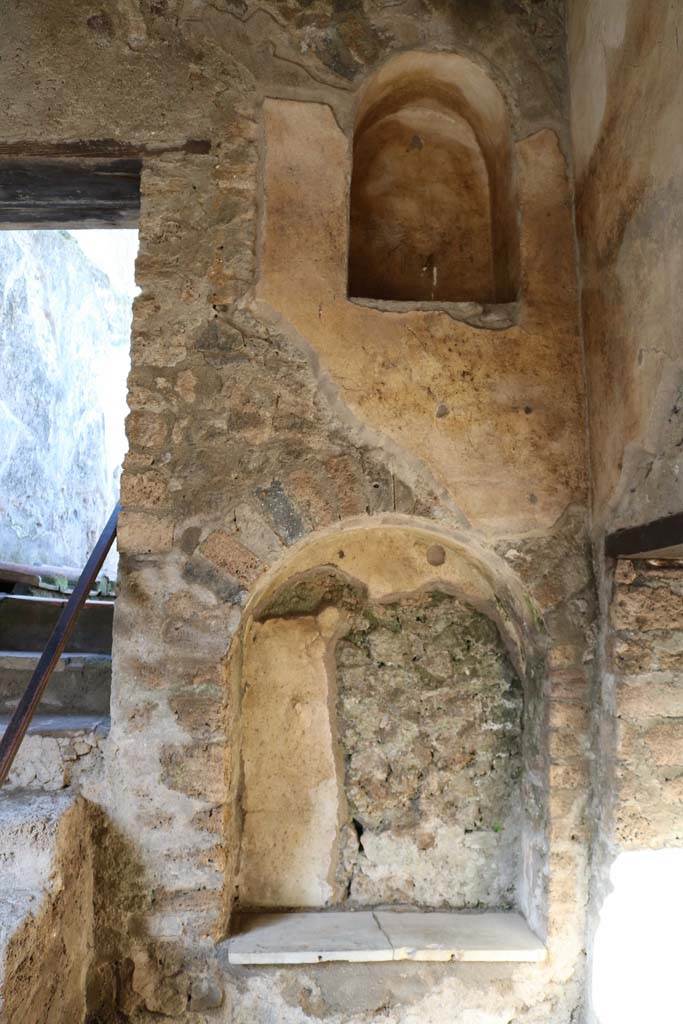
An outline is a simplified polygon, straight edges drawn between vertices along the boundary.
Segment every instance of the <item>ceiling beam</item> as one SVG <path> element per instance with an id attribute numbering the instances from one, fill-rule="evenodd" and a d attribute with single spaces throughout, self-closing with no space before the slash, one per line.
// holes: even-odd
<path id="1" fill-rule="evenodd" d="M 139 158 L 115 159 L 75 159 L 0 160 L 0 228 L 17 228 L 136 227 L 139 219 L 141 162 Z"/>
<path id="2" fill-rule="evenodd" d="M 673 515 L 657 519 L 639 526 L 621 529 L 608 534 L 605 539 L 605 553 L 607 557 L 615 558 L 624 557 L 666 557 L 679 558 L 683 557 L 683 511 Z"/>

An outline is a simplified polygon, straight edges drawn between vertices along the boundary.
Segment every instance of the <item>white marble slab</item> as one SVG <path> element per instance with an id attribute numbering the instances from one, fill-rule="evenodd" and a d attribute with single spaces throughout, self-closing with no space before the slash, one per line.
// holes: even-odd
<path id="1" fill-rule="evenodd" d="M 522 916 L 513 912 L 492 912 L 476 913 L 454 912 L 377 911 L 374 916 L 393 947 L 395 960 L 484 962 L 536 962 L 546 959 L 546 947 L 531 930 Z"/>
<path id="2" fill-rule="evenodd" d="M 336 961 L 374 962 L 393 960 L 393 950 L 371 912 L 297 912 L 299 913 L 256 914 L 245 917 L 240 921 L 240 932 L 228 941 L 228 963 L 247 965 L 287 964 L 307 964 Z"/>
<path id="3" fill-rule="evenodd" d="M 335 912 L 306 912 L 248 914 L 241 919 L 239 932 L 228 941 L 228 962 L 237 965 L 264 965 L 309 964 L 336 961 L 371 962 L 409 960 L 424 961 L 501 962 L 538 962 L 546 959 L 546 949 L 519 914 L 512 912 L 488 912 L 482 913 L 401 911 Z"/>

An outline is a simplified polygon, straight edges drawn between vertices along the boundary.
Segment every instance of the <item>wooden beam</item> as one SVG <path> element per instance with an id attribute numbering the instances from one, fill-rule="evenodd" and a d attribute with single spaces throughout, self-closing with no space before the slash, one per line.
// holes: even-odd
<path id="1" fill-rule="evenodd" d="M 140 177 L 142 164 L 141 159 L 89 160 L 75 159 L 0 160 L 0 225 L 6 228 L 61 228 L 94 226 L 113 227 L 137 227 L 140 204 Z"/>
<path id="2" fill-rule="evenodd" d="M 646 524 L 635 527 L 621 529 L 608 534 L 605 539 L 605 555 L 612 558 L 641 556 L 646 557 L 672 549 L 672 556 L 681 558 L 681 552 L 674 550 L 683 545 L 683 511 L 673 515 L 657 519 Z"/>
<path id="3" fill-rule="evenodd" d="M 130 143 L 112 139 L 87 139 L 74 141 L 48 142 L 41 140 L 25 140 L 17 142 L 5 142 L 0 139 L 0 157 L 10 157 L 24 160 L 62 158 L 92 158 L 108 160 L 127 158 L 141 158 L 169 153 L 208 154 L 212 148 L 211 140 L 189 139 L 156 143 Z"/>

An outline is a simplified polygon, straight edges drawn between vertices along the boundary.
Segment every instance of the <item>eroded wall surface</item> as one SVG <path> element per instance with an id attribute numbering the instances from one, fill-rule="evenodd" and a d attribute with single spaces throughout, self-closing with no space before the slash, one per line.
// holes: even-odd
<path id="1" fill-rule="evenodd" d="M 520 800 L 519 786 L 522 770 L 522 691 L 493 622 L 449 596 L 432 593 L 412 601 L 368 608 L 356 616 L 336 651 L 338 726 L 345 767 L 344 788 L 347 799 L 347 835 L 351 840 L 344 851 L 343 874 L 351 902 L 367 905 L 394 903 L 458 907 L 513 906 L 519 854 Z"/>
<path id="2" fill-rule="evenodd" d="M 582 276 L 582 311 L 585 340 L 595 527 L 634 525 L 681 510 L 683 487 L 680 471 L 681 397 L 683 383 L 681 233 L 683 127 L 680 114 L 683 97 L 678 39 L 683 28 L 680 5 L 637 0 L 573 0 L 569 5 L 569 58 L 572 136 L 576 184 L 576 213 Z"/>
<path id="3" fill-rule="evenodd" d="M 583 403 L 570 187 L 561 5 L 416 3 L 408 5 L 310 3 L 110 2 L 97 9 L 78 0 L 65 19 L 63 3 L 22 4 L 2 35 L 0 147 L 6 154 L 143 153 L 140 241 L 129 388 L 128 452 L 122 480 L 121 591 L 116 611 L 111 735 L 103 803 L 126 852 L 126 866 L 107 893 L 129 943 L 126 955 L 110 953 L 111 997 L 130 1020 L 145 1021 L 153 1014 L 189 1021 L 406 1024 L 415 1020 L 568 1024 L 580 999 L 586 847 L 586 701 L 594 612 L 586 535 Z M 518 885 L 550 950 L 545 965 L 388 965 L 237 969 L 226 966 L 220 942 L 235 893 L 244 810 L 242 744 L 250 719 L 242 680 L 225 659 L 255 587 L 325 531 L 384 514 L 399 515 L 482 551 L 505 567 L 546 645 L 525 755 L 539 770 L 522 780 L 529 821 Z M 521 298 L 513 310 L 382 309 L 350 303 L 346 296 L 346 243 L 351 144 L 358 90 L 371 72 L 398 51 L 437 48 L 459 52 L 484 70 L 501 91 L 509 115 L 520 206 Z M 375 553 L 398 593 L 410 558 L 425 557 L 420 545 L 383 538 Z M 347 550 L 332 539 L 325 564 Z"/>

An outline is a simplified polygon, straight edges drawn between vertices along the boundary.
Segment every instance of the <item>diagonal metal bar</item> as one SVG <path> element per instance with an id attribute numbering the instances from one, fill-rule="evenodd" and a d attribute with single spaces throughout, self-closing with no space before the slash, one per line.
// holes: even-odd
<path id="1" fill-rule="evenodd" d="M 115 538 L 120 507 L 117 503 L 70 596 L 56 624 L 28 685 L 0 741 L 0 785 L 6 780 L 17 752 L 48 683 L 53 670 L 62 654 L 74 630 L 77 618 L 86 601 L 90 591 Z"/>

